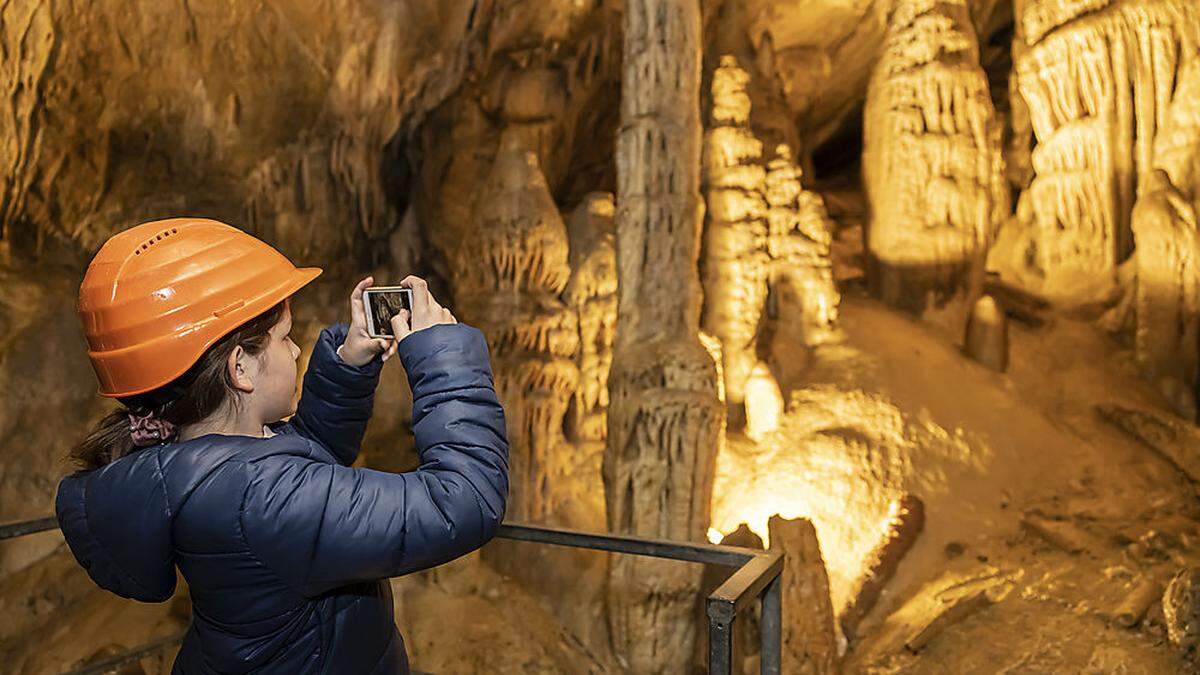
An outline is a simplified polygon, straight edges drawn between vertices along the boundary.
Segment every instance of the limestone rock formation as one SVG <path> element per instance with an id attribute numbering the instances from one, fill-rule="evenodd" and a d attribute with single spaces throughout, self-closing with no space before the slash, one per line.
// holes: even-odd
<path id="1" fill-rule="evenodd" d="M 346 289 L 370 272 L 381 282 L 422 274 L 454 313 L 487 333 L 512 435 L 511 519 L 680 540 L 714 539 L 758 545 L 758 535 L 789 552 L 785 577 L 786 672 L 829 672 L 829 611 L 838 611 L 854 645 L 846 671 L 1175 672 L 1180 668 L 1150 634 L 1167 624 L 1178 647 L 1194 651 L 1193 576 L 1184 575 L 1149 612 L 1164 566 L 1195 565 L 1195 528 L 1160 527 L 1168 515 L 1194 524 L 1191 489 L 1200 479 L 1195 424 L 1166 415 L 1151 388 L 1126 380 L 1123 345 L 1093 345 L 1087 322 L 1053 315 L 1078 287 L 1107 287 L 1120 269 L 1137 365 L 1179 414 L 1194 420 L 1200 364 L 1196 210 L 1200 199 L 1200 5 L 1192 0 L 283 0 L 61 0 L 0 3 L 0 323 L 0 523 L 47 515 L 66 449 L 109 403 L 95 398 L 71 307 L 83 264 L 108 235 L 141 219 L 190 213 L 227 219 L 327 273 L 295 302 L 297 342 L 306 347 L 321 325 L 344 319 Z M 456 566 L 395 581 L 399 620 L 418 670 L 681 673 L 705 651 L 694 566 L 499 540 Z M 130 605 L 95 588 L 50 532 L 0 546 L 0 661 L 13 671 L 50 674 L 179 628 L 182 616 L 164 606 Z M 961 363 L 962 324 L 937 334 L 856 294 L 863 268 L 892 304 L 919 311 L 956 295 L 975 301 L 971 280 L 999 222 L 1016 239 L 999 277 L 967 326 L 966 354 L 1002 369 L 1005 316 L 1014 320 L 1012 371 L 1002 378 Z M 413 468 L 406 384 L 389 364 L 360 462 L 384 471 Z M 993 601 L 975 590 L 939 600 L 915 619 L 892 620 L 933 570 L 986 576 L 1024 567 L 1020 601 Z M 1128 584 L 1078 570 L 1114 548 L 1091 531 L 1136 540 L 1107 568 Z M 1086 605 L 1131 629 L 1071 639 Z M 756 665 L 756 619 L 741 615 L 734 641 L 743 667 Z M 1063 507 L 1087 512 L 1059 519 L 1029 515 L 1044 491 Z M 1025 527 L 1053 545 L 1010 537 L 1017 513 Z M 902 501 L 881 525 L 890 498 L 912 491 L 929 503 Z M 741 432 L 722 434 L 726 392 Z M 1091 425 L 1094 403 L 1125 435 Z M 1154 537 L 1179 540 L 1150 557 L 1140 543 Z M 875 214 L 865 239 L 875 267 L 864 266 L 860 224 Z M 1009 214 L 1004 180 L 1022 193 L 1016 214 Z M 719 493 L 711 496 L 714 453 L 720 453 Z"/>
<path id="2" fill-rule="evenodd" d="M 1135 338 L 1136 355 L 1142 372 L 1156 385 L 1179 414 L 1190 420 L 1196 420 L 1196 387 L 1200 369 L 1200 240 L 1195 207 L 1171 183 L 1163 171 L 1152 176 L 1132 213 L 1132 228 L 1138 245 L 1137 260 L 1136 303 L 1137 326 Z"/>
<path id="3" fill-rule="evenodd" d="M 755 366 L 745 385 L 746 411 L 746 436 L 754 440 L 762 440 L 778 428 L 785 411 L 785 403 L 781 389 L 766 363 L 760 361 Z"/>
<path id="4" fill-rule="evenodd" d="M 699 117 L 700 73 L 700 8 L 697 0 L 634 0 L 625 4 L 621 125 L 616 154 L 618 182 L 617 197 L 618 326 L 609 383 L 610 399 L 604 481 L 611 531 L 667 539 L 703 541 L 708 525 L 717 440 L 722 420 L 712 360 L 699 340 L 700 286 L 696 271 L 703 212 L 700 190 L 701 127 Z M 675 562 L 620 556 L 612 561 L 609 579 L 608 618 L 614 650 L 632 672 L 644 673 L 678 672 L 687 667 L 694 637 L 690 619 L 699 580 L 697 572 L 681 571 Z"/>
<path id="5" fill-rule="evenodd" d="M 706 332 L 721 340 L 723 381 L 731 428 L 741 430 L 749 413 L 746 386 L 758 362 L 759 342 L 769 294 L 774 295 L 783 320 L 797 324 L 795 332 L 811 347 L 835 339 L 839 295 L 833 280 L 830 248 L 832 225 L 820 196 L 803 188 L 800 168 L 795 164 L 788 145 L 777 146 L 774 159 L 764 168 L 762 144 L 751 129 L 751 102 L 747 89 L 750 77 L 733 56 L 725 55 L 712 76 L 711 127 L 706 131 L 703 171 L 708 212 L 702 262 L 705 297 L 702 324 Z M 768 370 L 759 376 L 772 377 Z"/>
<path id="6" fill-rule="evenodd" d="M 804 519 L 788 520 L 775 515 L 769 522 L 771 547 L 780 549 L 786 554 L 783 576 L 782 603 L 784 616 L 782 672 L 810 675 L 832 674 L 837 672 L 838 652 L 833 613 L 829 591 L 829 582 L 816 531 L 811 521 Z"/>
<path id="7" fill-rule="evenodd" d="M 1170 641 L 1185 657 L 1195 663 L 1200 655 L 1200 597 L 1200 570 L 1193 567 L 1179 571 L 1168 585 L 1162 600 L 1163 613 Z"/>
<path id="8" fill-rule="evenodd" d="M 607 433 L 608 377 L 611 366 L 617 307 L 617 283 L 613 195 L 609 193 L 590 193 L 568 220 L 571 277 L 563 293 L 564 301 L 578 314 L 579 348 L 576 360 L 580 375 L 579 384 L 574 393 L 567 422 L 568 436 L 577 443 L 603 443 Z"/>
<path id="9" fill-rule="evenodd" d="M 791 149 L 785 144 L 775 149 L 775 157 L 770 161 L 765 179 L 765 197 L 769 205 L 767 249 L 771 262 L 772 292 L 780 295 L 781 314 L 788 320 L 798 320 L 805 345 L 814 346 L 837 339 L 836 325 L 840 295 L 834 282 L 830 249 L 833 225 L 821 196 L 804 188 L 801 181 L 803 171 L 794 162 Z"/>
<path id="10" fill-rule="evenodd" d="M 1130 224 L 1134 202 L 1153 182 L 1156 136 L 1168 121 L 1168 109 L 1182 80 L 1179 74 L 1197 60 L 1194 46 L 1200 38 L 1200 6 L 1184 0 L 1147 0 L 1138 2 L 1105 0 L 1026 0 L 1016 4 L 1018 38 L 1014 47 L 1014 78 L 1037 140 L 1031 157 L 1035 175 L 1029 189 L 1022 194 L 1018 217 L 1028 232 L 1036 272 L 1045 293 L 1062 297 L 1091 297 L 1113 283 L 1116 266 L 1129 255 L 1134 245 Z"/>
<path id="11" fill-rule="evenodd" d="M 1191 420 L 1197 419 L 1196 389 L 1200 368 L 1200 268 L 1196 265 L 1200 250 L 1200 233 L 1197 229 L 1196 209 L 1200 191 L 1200 97 L 1200 58 L 1181 68 L 1178 82 L 1153 147 L 1156 168 L 1139 189 L 1131 220 L 1136 249 L 1135 313 L 1136 317 L 1135 350 L 1140 368 L 1181 416 Z"/>
<path id="12" fill-rule="evenodd" d="M 984 295 L 977 300 L 972 308 L 968 319 L 964 344 L 964 351 L 967 356 L 988 367 L 999 372 L 1007 370 L 1009 355 L 1008 321 L 1006 315 L 991 295 Z"/>
<path id="13" fill-rule="evenodd" d="M 489 178 L 480 194 L 474 218 L 480 231 L 457 251 L 454 301 L 462 319 L 481 328 L 489 338 L 497 390 L 505 410 L 510 443 L 510 496 L 508 512 L 516 518 L 537 520 L 553 505 L 554 476 L 562 471 L 556 463 L 572 454 L 564 449 L 563 420 L 579 379 L 575 359 L 579 341 L 576 315 L 558 298 L 570 278 L 567 230 L 540 171 L 536 155 L 513 146 L 500 150 Z"/>
<path id="14" fill-rule="evenodd" d="M 763 196 L 765 169 L 761 166 L 762 144 L 749 128 L 751 104 L 746 91 L 749 76 L 732 56 L 725 56 L 712 77 L 712 99 L 711 126 L 705 134 L 703 173 L 708 211 L 704 240 L 703 280 L 705 293 L 703 328 L 722 341 L 725 394 L 733 423 L 740 427 L 744 418 L 745 385 L 757 360 L 756 339 L 767 295 L 769 270 L 766 248 L 767 228 L 767 206 Z"/>
<path id="15" fill-rule="evenodd" d="M 872 211 L 866 242 L 874 269 L 871 282 L 885 303 L 920 313 L 932 305 L 940 305 L 978 280 L 988 245 L 1008 206 L 1000 146 L 1002 126 L 998 123 L 989 93 L 989 84 L 979 64 L 979 47 L 965 0 L 935 3 L 924 0 L 899 0 L 889 20 L 887 38 L 869 85 L 864 118 L 863 176 Z"/>

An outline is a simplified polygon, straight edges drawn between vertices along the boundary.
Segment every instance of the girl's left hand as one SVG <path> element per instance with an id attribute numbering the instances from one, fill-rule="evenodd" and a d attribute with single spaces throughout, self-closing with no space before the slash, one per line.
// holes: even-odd
<path id="1" fill-rule="evenodd" d="M 350 297 L 351 320 L 346 338 L 337 352 L 344 363 L 353 366 L 363 366 L 382 353 L 382 360 L 386 362 L 397 350 L 397 341 L 393 339 L 370 337 L 367 331 L 365 312 L 362 304 L 363 291 L 373 285 L 373 277 L 367 277 L 358 283 L 353 290 Z"/>

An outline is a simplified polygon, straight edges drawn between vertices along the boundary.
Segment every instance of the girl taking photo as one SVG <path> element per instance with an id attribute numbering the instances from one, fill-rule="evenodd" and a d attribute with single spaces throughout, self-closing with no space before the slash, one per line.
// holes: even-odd
<path id="1" fill-rule="evenodd" d="M 297 268 L 273 248 L 233 227 L 207 219 L 181 218 L 142 224 L 113 236 L 98 252 L 84 276 L 78 307 L 101 394 L 120 402 L 71 453 L 81 470 L 62 480 L 56 498 L 57 519 L 74 556 L 99 586 L 123 597 L 159 603 L 173 596 L 177 567 L 189 586 L 194 616 L 174 665 L 174 673 L 408 673 L 407 655 L 393 619 L 393 600 L 388 578 L 436 566 L 482 547 L 495 533 L 504 516 L 508 466 L 504 414 L 495 394 L 486 341 L 479 330 L 456 322 L 415 276 L 400 283 L 412 290 L 412 312 L 402 311 L 392 322 L 395 340 L 369 337 L 360 296 L 373 280 L 359 282 L 350 295 L 350 323 L 325 328 L 314 347 L 298 404 L 293 404 L 300 350 L 291 339 L 290 296 L 321 273 L 317 268 Z M 353 467 L 368 422 L 382 365 L 395 354 L 407 373 L 413 396 L 412 428 L 422 465 L 401 475 Z"/>

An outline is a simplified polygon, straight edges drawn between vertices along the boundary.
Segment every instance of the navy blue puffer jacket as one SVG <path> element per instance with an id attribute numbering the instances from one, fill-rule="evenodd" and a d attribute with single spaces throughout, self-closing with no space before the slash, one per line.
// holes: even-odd
<path id="1" fill-rule="evenodd" d="M 345 337 L 345 325 L 323 330 L 307 370 L 296 416 L 271 427 L 277 435 L 263 439 L 216 434 L 144 449 L 97 470 L 77 473 L 60 482 L 56 503 L 58 519 L 71 550 L 98 585 L 121 596 L 158 603 L 173 595 L 177 565 L 189 584 L 194 618 L 175 663 L 175 673 L 407 673 L 407 655 L 393 619 L 393 599 L 387 578 L 435 566 L 479 548 L 493 536 L 503 518 L 508 484 L 507 445 L 503 411 L 495 395 L 486 342 L 478 329 L 455 323 L 413 332 L 397 349 L 413 391 L 413 427 L 421 468 L 402 475 L 352 467 L 369 418 L 381 366 L 379 359 L 359 369 L 342 363 L 335 351 Z"/>

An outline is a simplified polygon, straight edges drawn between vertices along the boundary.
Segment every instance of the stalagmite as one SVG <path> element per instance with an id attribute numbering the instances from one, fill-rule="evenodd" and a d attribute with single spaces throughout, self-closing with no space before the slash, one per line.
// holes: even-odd
<path id="1" fill-rule="evenodd" d="M 1134 201 L 1149 188 L 1156 165 L 1156 137 L 1168 119 L 1168 105 L 1173 99 L 1194 110 L 1197 103 L 1180 98 L 1175 90 L 1197 57 L 1194 46 L 1200 38 L 1200 7 L 1189 0 L 1148 0 L 1141 2 L 1026 0 L 1017 4 L 1017 39 L 1014 51 L 1014 80 L 1028 110 L 1037 143 L 1031 155 L 1035 176 L 1017 211 L 1033 245 L 1034 269 L 1048 295 L 1072 297 L 1111 284 L 1116 267 L 1134 248 L 1130 222 Z"/>
<path id="2" fill-rule="evenodd" d="M 992 297 L 985 295 L 976 301 L 969 316 L 966 331 L 964 350 L 967 356 L 984 365 L 999 372 L 1007 371 L 1009 346 L 1007 317 Z"/>
<path id="3" fill-rule="evenodd" d="M 827 571 L 821 553 L 816 531 L 811 521 L 804 519 L 788 520 L 774 515 L 768 522 L 771 549 L 781 549 L 785 554 L 782 595 L 783 621 L 783 653 L 782 672 L 815 675 L 837 672 L 837 645 Z"/>
<path id="4" fill-rule="evenodd" d="M 752 372 L 745 388 L 746 414 L 746 437 L 756 441 L 761 441 L 769 434 L 777 429 L 784 413 L 785 403 L 781 390 L 766 363 L 758 362 Z"/>
<path id="5" fill-rule="evenodd" d="M 782 297 L 783 321 L 797 321 L 804 344 L 812 346 L 833 340 L 840 297 L 833 281 L 830 248 L 832 225 L 820 196 L 802 188 L 800 168 L 794 163 L 789 146 L 779 145 L 767 169 L 762 166 L 763 147 L 750 128 L 751 104 L 747 89 L 750 77 L 733 56 L 725 55 L 713 74 L 711 127 L 705 135 L 704 182 L 709 213 L 704 237 L 703 280 L 705 292 L 703 323 L 705 331 L 721 339 L 725 394 L 731 428 L 741 430 L 750 414 L 747 387 L 758 359 L 757 342 L 769 291 Z"/>
<path id="6" fill-rule="evenodd" d="M 621 124 L 617 149 L 617 200 L 618 322 L 609 382 L 610 400 L 604 478 L 610 528 L 614 532 L 678 540 L 703 541 L 708 527 L 716 447 L 724 414 L 717 397 L 714 363 L 699 339 L 700 285 L 696 270 L 704 205 L 699 194 L 701 135 L 699 112 L 701 15 L 698 0 L 632 0 L 625 5 Z M 691 621 L 699 575 L 670 562 L 617 555 L 611 562 L 607 610 L 613 648 L 632 673 L 680 672 L 687 667 L 694 636 Z"/>
<path id="7" fill-rule="evenodd" d="M 773 292 L 783 296 L 782 304 L 799 315 L 804 343 L 811 346 L 833 341 L 837 336 L 836 326 L 840 296 L 833 279 L 833 269 L 830 249 L 832 238 L 832 224 L 820 195 L 804 189 L 801 182 L 802 170 L 795 163 L 788 145 L 779 145 L 775 151 L 775 157 L 770 161 L 765 179 L 765 195 L 768 206 L 768 254 L 771 260 L 771 276 Z M 787 320 L 793 320 L 789 311 L 781 310 Z"/>
<path id="8" fill-rule="evenodd" d="M 723 56 L 712 78 L 712 98 L 711 127 L 705 135 L 703 176 L 708 209 L 708 219 L 704 237 L 703 281 L 705 296 L 702 326 L 722 341 L 726 399 L 732 427 L 740 427 L 744 419 L 745 385 L 757 360 L 755 342 L 767 295 L 768 265 L 766 251 L 767 209 L 763 194 L 765 172 L 761 164 L 762 146 L 749 127 L 751 104 L 746 89 L 749 77 L 732 56 Z"/>
<path id="9" fill-rule="evenodd" d="M 1177 413 L 1189 420 L 1195 420 L 1197 415 L 1195 388 L 1200 369 L 1200 243 L 1195 208 L 1170 182 L 1165 173 L 1160 171 L 1153 175 L 1133 211 L 1133 232 L 1138 244 L 1137 265 L 1136 308 L 1137 324 L 1135 343 L 1138 364 L 1144 375 L 1156 385 Z"/>
<path id="10" fill-rule="evenodd" d="M 886 42 L 870 82 L 864 115 L 864 180 L 873 211 L 866 242 L 873 266 L 872 285 L 886 303 L 920 313 L 931 305 L 938 305 L 973 284 L 982 272 L 983 255 L 1008 206 L 1000 146 L 1002 125 L 997 122 L 984 72 L 980 67 L 977 41 L 965 1 L 931 3 L 926 0 L 901 0 L 891 15 Z"/>
<path id="11" fill-rule="evenodd" d="M 505 408 L 510 444 L 510 482 L 509 517 L 538 520 L 554 506 L 554 489 L 567 489 L 551 479 L 562 470 L 557 464 L 572 456 L 563 433 L 563 420 L 579 379 L 575 358 L 578 347 L 577 316 L 557 297 L 569 280 L 567 231 L 539 168 L 536 156 L 513 143 L 498 152 L 490 175 L 479 196 L 474 217 L 479 232 L 457 249 L 454 306 L 464 321 L 480 327 L 489 338 L 497 391 Z"/>

